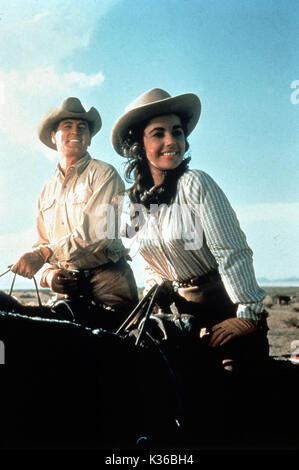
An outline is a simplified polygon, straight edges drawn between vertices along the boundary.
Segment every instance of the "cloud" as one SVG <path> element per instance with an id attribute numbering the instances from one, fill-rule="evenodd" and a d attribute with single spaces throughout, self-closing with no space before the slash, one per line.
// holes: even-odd
<path id="1" fill-rule="evenodd" d="M 0 109 L 0 130 L 4 132 L 12 142 L 18 142 L 27 145 L 29 136 L 32 136 L 32 129 L 30 124 L 30 120 L 23 115 L 26 114 L 24 104 L 24 100 L 19 100 L 19 86 L 21 82 L 21 76 L 16 72 L 10 72 L 6 74 L 0 71 L 0 81 L 3 92 L 3 97 Z"/>
<path id="2" fill-rule="evenodd" d="M 11 0 L 1 7 L 0 43 L 6 45 L 0 49 L 0 59 L 1 67 L 5 67 L 5 70 L 11 70 L 17 67 L 23 70 L 29 70 L 37 64 L 43 67 L 59 62 L 69 56 L 76 50 L 88 47 L 93 32 L 98 22 L 119 0 L 83 0 L 69 1 L 52 0 L 46 3 L 46 10 L 44 0 L 23 0 L 20 8 L 20 0 Z"/>
<path id="3" fill-rule="evenodd" d="M 47 67 L 37 68 L 31 71 L 24 76 L 18 73 L 18 89 L 30 95 L 36 95 L 36 93 L 43 95 L 49 95 L 53 96 L 53 91 L 56 94 L 64 94 L 69 90 L 75 87 L 84 88 L 89 88 L 101 85 L 104 80 L 104 76 L 102 72 L 88 75 L 87 73 L 73 71 L 69 73 L 57 73 L 54 66 L 49 66 Z"/>
<path id="4" fill-rule="evenodd" d="M 43 13 L 39 13 L 35 15 L 34 15 L 32 20 L 33 22 L 37 22 L 46 17 L 49 16 L 49 12 L 45 12 Z"/>
<path id="5" fill-rule="evenodd" d="M 99 85 L 104 81 L 104 77 L 102 73 L 100 72 L 96 74 L 92 75 L 87 75 L 83 73 L 79 72 L 70 72 L 72 73 L 67 73 L 63 75 L 63 77 L 67 84 L 72 85 L 72 84 L 76 84 L 81 88 L 87 88 Z"/>
<path id="6" fill-rule="evenodd" d="M 40 118 L 47 109 L 59 104 L 67 96 L 80 96 L 80 92 L 99 86 L 104 82 L 104 76 L 102 71 L 97 70 L 91 73 L 71 68 L 72 53 L 81 54 L 89 46 L 93 32 L 97 28 L 99 21 L 120 0 L 82 0 L 70 1 L 51 0 L 45 4 L 44 0 L 23 0 L 21 9 L 19 0 L 12 0 L 1 7 L 1 17 L 0 42 L 6 46 L 0 48 L 0 130 L 7 136 L 8 141 L 29 151 L 36 151 L 43 153 L 52 160 L 57 156 L 40 143 L 36 135 L 36 129 Z M 66 71 L 64 67 L 66 59 L 68 64 Z"/>
<path id="7" fill-rule="evenodd" d="M 53 106 L 53 102 L 59 104 L 65 96 L 78 96 L 79 90 L 100 86 L 104 80 L 104 75 L 100 71 L 95 74 L 88 74 L 81 72 L 75 71 L 68 73 L 58 73 L 54 66 L 49 66 L 37 68 L 28 72 L 11 71 L 6 73 L 0 71 L 0 130 L 6 134 L 10 141 L 32 150 L 44 153 L 51 160 L 56 157 L 53 152 L 40 143 L 36 136 L 36 130 L 39 119 L 44 114 L 45 110 Z"/>

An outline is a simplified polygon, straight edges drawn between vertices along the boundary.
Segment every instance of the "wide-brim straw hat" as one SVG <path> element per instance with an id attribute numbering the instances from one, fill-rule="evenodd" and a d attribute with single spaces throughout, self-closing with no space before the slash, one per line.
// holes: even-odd
<path id="1" fill-rule="evenodd" d="M 89 123 L 90 132 L 91 138 L 101 129 L 102 121 L 99 112 L 93 107 L 87 112 L 78 98 L 72 97 L 67 97 L 63 102 L 59 108 L 52 108 L 47 111 L 41 121 L 38 127 L 38 136 L 43 143 L 52 149 L 57 150 L 56 146 L 51 139 L 51 133 L 56 124 L 63 120 L 68 118 L 73 119 L 83 119 Z"/>
<path id="2" fill-rule="evenodd" d="M 186 128 L 186 136 L 188 136 L 194 129 L 199 119 L 201 111 L 201 102 L 197 95 L 190 93 L 183 94 L 172 97 L 168 92 L 158 88 L 154 88 L 144 93 L 127 106 L 123 115 L 117 120 L 112 129 L 111 135 L 111 139 L 113 147 L 118 154 L 123 156 L 122 142 L 128 134 L 129 130 L 144 122 L 148 121 L 154 117 L 165 114 L 178 114 L 184 121 Z"/>

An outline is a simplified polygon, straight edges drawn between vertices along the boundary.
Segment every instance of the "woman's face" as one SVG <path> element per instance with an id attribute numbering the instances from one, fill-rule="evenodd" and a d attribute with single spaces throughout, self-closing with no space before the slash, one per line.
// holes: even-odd
<path id="1" fill-rule="evenodd" d="M 155 117 L 149 121 L 144 130 L 143 141 L 145 151 L 151 173 L 155 184 L 161 184 L 164 178 L 163 170 L 172 170 L 178 167 L 182 161 L 186 148 L 185 136 L 182 127 L 181 119 L 176 114 L 169 114 Z"/>

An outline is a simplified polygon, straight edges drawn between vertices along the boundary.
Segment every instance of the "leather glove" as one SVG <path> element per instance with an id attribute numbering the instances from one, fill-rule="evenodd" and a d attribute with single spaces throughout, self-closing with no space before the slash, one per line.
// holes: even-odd
<path id="1" fill-rule="evenodd" d="M 78 292 L 78 280 L 75 275 L 71 272 L 64 269 L 54 269 L 50 268 L 43 273 L 43 280 L 51 289 L 53 291 L 57 293 L 69 295 L 73 293 Z"/>
<path id="2" fill-rule="evenodd" d="M 209 346 L 214 347 L 221 346 L 225 344 L 233 339 L 246 335 L 253 332 L 257 329 L 257 322 L 248 319 L 238 318 L 229 318 L 213 326 L 211 330 L 211 335 L 209 343 Z"/>
<path id="3" fill-rule="evenodd" d="M 27 278 L 31 279 L 36 273 L 47 261 L 51 254 L 50 249 L 45 246 L 43 246 L 32 251 L 24 253 L 15 264 L 11 267 L 11 271 L 20 275 Z"/>

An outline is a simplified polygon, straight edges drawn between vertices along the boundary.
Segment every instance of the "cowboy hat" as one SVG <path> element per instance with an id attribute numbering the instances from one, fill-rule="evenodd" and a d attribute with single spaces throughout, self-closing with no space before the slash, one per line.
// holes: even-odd
<path id="1" fill-rule="evenodd" d="M 43 143 L 52 149 L 57 150 L 56 146 L 51 139 L 51 133 L 55 125 L 61 121 L 68 118 L 73 119 L 82 119 L 88 121 L 90 124 L 90 136 L 93 137 L 100 129 L 102 125 L 101 117 L 97 110 L 93 107 L 87 112 L 82 105 L 80 99 L 73 97 L 67 97 L 59 108 L 52 108 L 48 110 L 42 119 L 38 127 L 38 136 Z"/>
<path id="2" fill-rule="evenodd" d="M 155 88 L 144 93 L 126 107 L 125 112 L 115 123 L 112 130 L 111 137 L 112 144 L 117 153 L 123 156 L 122 141 L 127 135 L 129 130 L 138 124 L 147 121 L 156 116 L 173 113 L 178 115 L 186 119 L 186 137 L 192 132 L 196 125 L 200 116 L 201 110 L 201 103 L 198 97 L 194 94 L 189 93 L 171 97 L 169 93 L 159 88 Z"/>

